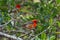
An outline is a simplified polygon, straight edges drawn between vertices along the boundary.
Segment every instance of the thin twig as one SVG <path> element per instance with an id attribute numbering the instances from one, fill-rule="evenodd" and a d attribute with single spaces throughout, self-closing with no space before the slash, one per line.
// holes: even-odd
<path id="1" fill-rule="evenodd" d="M 0 25 L 0 27 L 4 27 L 5 26 L 12 21 L 12 19 L 10 20 L 4 24 L 2 25 Z"/>

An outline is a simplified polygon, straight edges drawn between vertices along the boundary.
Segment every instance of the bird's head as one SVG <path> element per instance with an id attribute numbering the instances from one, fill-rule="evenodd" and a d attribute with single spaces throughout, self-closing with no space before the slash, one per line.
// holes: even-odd
<path id="1" fill-rule="evenodd" d="M 37 23 L 37 20 L 35 19 L 31 21 L 34 23 Z"/>

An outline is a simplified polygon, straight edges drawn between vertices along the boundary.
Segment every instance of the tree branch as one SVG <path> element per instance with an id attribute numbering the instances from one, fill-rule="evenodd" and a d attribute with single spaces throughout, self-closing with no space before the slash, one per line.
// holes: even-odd
<path id="1" fill-rule="evenodd" d="M 9 21 L 2 25 L 0 25 L 0 28 L 5 26 L 13 20 L 12 18 L 10 21 L 9 19 Z"/>
<path id="2" fill-rule="evenodd" d="M 10 35 L 0 32 L 0 35 L 5 37 L 14 39 L 18 40 L 22 40 L 24 39 L 14 36 Z"/>

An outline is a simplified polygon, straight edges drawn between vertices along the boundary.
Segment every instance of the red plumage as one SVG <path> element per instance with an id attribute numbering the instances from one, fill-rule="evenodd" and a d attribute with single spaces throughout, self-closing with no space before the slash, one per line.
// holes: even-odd
<path id="1" fill-rule="evenodd" d="M 20 9 L 21 7 L 18 3 L 16 6 L 17 9 Z"/>
<path id="2" fill-rule="evenodd" d="M 32 19 L 33 25 L 33 27 L 36 28 L 37 24 L 37 20 L 35 18 L 33 21 Z"/>

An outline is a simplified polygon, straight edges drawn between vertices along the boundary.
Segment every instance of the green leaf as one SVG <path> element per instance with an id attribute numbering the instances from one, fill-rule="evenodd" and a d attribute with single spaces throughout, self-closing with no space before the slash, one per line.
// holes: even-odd
<path id="1" fill-rule="evenodd" d="M 59 5 L 60 1 L 60 0 L 56 0 L 56 1 Z"/>
<path id="2" fill-rule="evenodd" d="M 49 23 L 51 26 L 53 24 L 53 20 L 54 19 L 50 18 Z"/>
<path id="3" fill-rule="evenodd" d="M 55 40 L 55 36 L 51 36 L 50 39 L 51 40 Z"/>
<path id="4" fill-rule="evenodd" d="M 44 33 L 41 34 L 41 39 L 44 40 L 46 40 L 46 34 Z"/>
<path id="5" fill-rule="evenodd" d="M 60 22 L 58 21 L 57 22 L 59 28 L 60 26 Z"/>
<path id="6" fill-rule="evenodd" d="M 35 40 L 42 40 L 38 37 L 36 37 Z"/>

